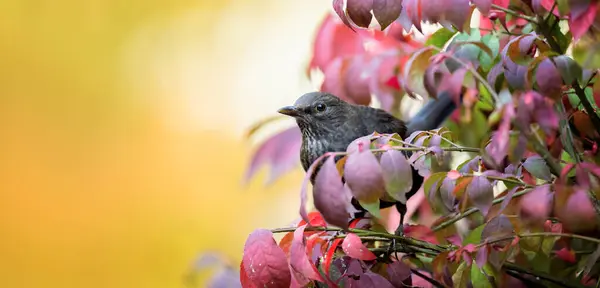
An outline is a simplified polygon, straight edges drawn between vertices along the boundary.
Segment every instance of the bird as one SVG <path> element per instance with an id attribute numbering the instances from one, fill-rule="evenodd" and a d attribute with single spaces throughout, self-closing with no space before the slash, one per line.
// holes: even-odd
<path id="1" fill-rule="evenodd" d="M 407 122 L 399 119 L 382 109 L 347 102 L 330 93 L 317 91 L 307 93 L 299 97 L 293 105 L 280 108 L 276 112 L 294 118 L 301 132 L 302 140 L 300 151 L 300 160 L 303 168 L 306 173 L 312 163 L 325 153 L 332 152 L 344 152 L 350 143 L 356 139 L 376 132 L 382 134 L 392 134 L 396 133 L 404 139 L 416 131 L 426 131 L 439 128 L 457 107 L 456 103 L 451 94 L 447 92 L 441 92 L 436 99 L 431 99 Z M 400 214 L 400 222 L 395 232 L 396 235 L 403 235 L 403 223 L 406 212 L 406 202 L 391 202 L 380 200 L 380 208 L 395 206 Z M 405 194 L 406 201 L 419 190 L 424 181 L 423 177 L 412 167 L 413 184 L 410 191 Z M 367 212 L 353 197 L 352 204 L 359 212 L 353 217 L 357 218 Z M 310 179 L 313 185 L 318 168 L 312 174 Z M 342 157 L 337 157 L 337 161 Z"/>

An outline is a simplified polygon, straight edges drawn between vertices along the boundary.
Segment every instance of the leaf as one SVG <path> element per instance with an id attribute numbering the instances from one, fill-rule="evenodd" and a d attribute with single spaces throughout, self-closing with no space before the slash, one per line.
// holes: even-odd
<path id="1" fill-rule="evenodd" d="M 353 233 L 348 233 L 344 239 L 342 243 L 342 248 L 345 254 L 353 258 L 366 261 L 373 260 L 377 258 L 366 246 L 364 246 L 359 236 Z"/>
<path id="2" fill-rule="evenodd" d="M 471 200 L 475 207 L 477 207 L 485 217 L 488 213 L 490 208 L 491 208 L 494 196 L 492 186 L 487 177 L 475 176 L 467 188 L 466 191 L 470 200 Z"/>
<path id="3" fill-rule="evenodd" d="M 350 18 L 354 23 L 360 27 L 368 28 L 372 18 L 371 10 L 373 6 L 373 0 L 347 0 L 347 6 L 346 10 Z"/>
<path id="4" fill-rule="evenodd" d="M 462 261 L 464 262 L 461 262 L 458 268 L 454 274 L 453 273 L 452 280 L 455 288 L 456 287 L 466 287 L 470 277 L 470 269 L 468 269 L 468 266 L 466 261 Z"/>
<path id="5" fill-rule="evenodd" d="M 558 55 L 560 56 L 553 57 L 552 60 L 554 62 L 556 67 L 560 73 L 562 77 L 564 83 L 568 85 L 572 83 L 581 77 L 583 73 L 582 69 L 573 59 L 566 55 Z"/>
<path id="6" fill-rule="evenodd" d="M 344 10 L 344 0 L 333 0 L 333 8 L 336 13 L 345 25 L 351 29 L 354 30 L 349 21 Z"/>
<path id="7" fill-rule="evenodd" d="M 546 220 L 550 213 L 552 208 L 552 200 L 553 196 L 550 192 L 550 185 L 541 185 L 543 186 L 538 186 L 532 191 L 523 196 L 520 203 L 521 209 L 521 214 L 523 218 L 533 220 L 542 223 Z"/>
<path id="8" fill-rule="evenodd" d="M 489 12 L 491 8 L 492 0 L 474 0 L 472 1 L 480 12 L 484 15 L 488 15 Z"/>
<path id="9" fill-rule="evenodd" d="M 494 287 L 490 282 L 487 277 L 482 268 L 481 268 L 476 265 L 472 265 L 471 268 L 471 281 L 474 287 L 482 287 L 480 288 L 489 287 Z"/>
<path id="10" fill-rule="evenodd" d="M 514 228 L 507 216 L 503 214 L 499 214 L 499 215 L 495 217 L 488 222 L 483 229 L 481 233 L 481 239 L 484 241 L 488 241 L 513 235 Z M 510 239 L 504 242 L 505 244 L 510 243 Z"/>
<path id="11" fill-rule="evenodd" d="M 452 31 L 446 28 L 442 27 L 429 36 L 426 42 L 425 41 L 425 46 L 433 46 L 442 49 L 448 41 L 458 32 L 456 31 Z"/>
<path id="12" fill-rule="evenodd" d="M 487 264 L 488 260 L 489 251 L 490 247 L 488 245 L 484 245 L 478 249 L 476 257 L 476 263 L 477 267 L 481 268 L 485 265 Z"/>
<path id="13" fill-rule="evenodd" d="M 329 273 L 333 259 L 334 254 L 336 250 L 339 245 L 345 239 L 339 238 L 332 240 L 331 244 L 328 249 L 325 256 L 325 260 L 323 264 L 324 270 L 326 276 L 329 277 Z"/>
<path id="14" fill-rule="evenodd" d="M 333 157 L 329 157 L 322 166 L 315 179 L 315 184 L 313 187 L 313 196 L 315 208 L 322 214 L 324 219 L 329 223 L 345 230 L 348 228 L 348 224 L 349 216 L 347 208 L 351 200 L 351 196 L 344 187 L 341 177 L 339 174 Z"/>
<path id="15" fill-rule="evenodd" d="M 349 283 L 348 287 L 353 287 L 360 288 L 364 287 L 371 288 L 377 288 L 381 287 L 390 288 L 394 288 L 394 286 L 386 279 L 382 276 L 378 274 L 374 273 L 370 271 L 363 273 L 358 280 L 352 279 L 354 278 L 349 278 Z"/>
<path id="16" fill-rule="evenodd" d="M 534 176 L 543 180 L 550 181 L 552 177 L 549 169 L 544 159 L 538 155 L 534 155 L 528 158 L 523 163 L 523 167 L 530 173 Z"/>
<path id="17" fill-rule="evenodd" d="M 378 218 L 382 218 L 380 211 L 380 200 L 378 199 L 374 202 L 364 202 L 359 200 L 359 203 L 364 209 L 375 217 Z"/>
<path id="18" fill-rule="evenodd" d="M 301 144 L 301 134 L 298 127 L 294 126 L 270 137 L 261 144 L 253 154 L 250 163 L 243 180 L 246 184 L 263 165 L 271 165 L 270 174 L 265 184 L 270 184 L 282 175 L 297 167 L 299 160 L 299 151 Z"/>
<path id="19" fill-rule="evenodd" d="M 377 201 L 385 194 L 385 186 L 382 174 L 382 170 L 376 158 L 370 150 L 367 150 L 360 152 L 360 150 L 355 153 L 349 154 L 344 169 L 344 176 L 346 183 L 352 192 L 353 196 L 358 200 L 365 203 L 372 203 Z"/>
<path id="20" fill-rule="evenodd" d="M 507 103 L 501 108 L 502 114 L 502 119 L 497 131 L 492 137 L 491 142 L 486 149 L 489 155 L 493 159 L 495 163 L 501 163 L 507 155 L 509 150 L 509 144 L 511 123 L 515 115 L 514 105 L 511 103 Z"/>
<path id="21" fill-rule="evenodd" d="M 592 229 L 598 225 L 595 211 L 586 191 L 582 189 L 576 189 L 570 196 L 563 207 L 561 207 L 559 216 L 563 225 L 568 230 L 574 232 L 587 231 Z"/>
<path id="22" fill-rule="evenodd" d="M 243 288 L 258 288 L 247 275 L 244 266 L 244 261 L 240 262 L 240 283 Z"/>
<path id="23" fill-rule="evenodd" d="M 500 212 L 502 212 L 509 204 L 513 197 L 515 192 L 516 192 L 519 187 L 515 187 L 511 189 L 510 189 L 505 196 L 504 199 L 501 204 Z"/>
<path id="24" fill-rule="evenodd" d="M 412 166 L 408 162 L 402 152 L 395 150 L 388 150 L 382 154 L 380 161 L 381 169 L 386 191 L 392 198 L 405 204 L 407 200 L 406 193 L 411 191 L 413 184 Z"/>
<path id="25" fill-rule="evenodd" d="M 576 263 L 576 257 L 574 251 L 565 247 L 563 247 L 563 248 L 557 251 L 556 252 L 556 256 L 560 259 L 566 262 L 571 263 Z"/>
<path id="26" fill-rule="evenodd" d="M 426 70 L 429 65 L 430 61 L 429 59 L 433 56 L 433 51 L 431 47 L 425 47 L 413 53 L 405 65 L 403 71 L 404 72 L 402 76 L 403 80 L 399 82 L 404 83 L 404 89 L 414 98 L 413 92 L 421 95 L 427 95 L 427 91 L 425 89 L 423 81 L 423 76 Z"/>
<path id="27" fill-rule="evenodd" d="M 584 268 L 584 274 L 589 274 L 591 270 L 598 260 L 598 259 L 600 256 L 600 245 L 598 245 L 596 249 L 586 260 L 586 262 Z"/>
<path id="28" fill-rule="evenodd" d="M 390 283 L 395 287 L 401 287 L 412 286 L 411 275 L 412 273 L 409 266 L 405 264 L 401 261 L 395 261 L 389 264 L 388 264 L 386 269 Z"/>
<path id="29" fill-rule="evenodd" d="M 481 241 L 484 228 L 485 230 L 486 225 L 485 224 L 479 226 L 468 233 L 466 237 L 464 239 L 462 244 L 465 246 L 469 244 L 479 244 Z"/>
<path id="30" fill-rule="evenodd" d="M 386 29 L 387 27 L 399 17 L 402 9 L 402 1 L 396 0 L 373 0 L 373 13 L 376 19 L 380 25 L 382 30 Z"/>
<path id="31" fill-rule="evenodd" d="M 562 82 L 562 77 L 557 68 L 554 64 L 551 59 L 547 58 L 541 61 L 538 66 L 535 75 L 537 84 L 540 92 L 546 96 L 555 99 L 559 98 L 561 96 Z"/>
<path id="32" fill-rule="evenodd" d="M 246 275 L 255 286 L 262 287 L 288 287 L 291 282 L 291 276 L 285 254 L 272 237 L 271 231 L 264 229 L 257 229 L 251 233 L 245 243 L 243 257 L 243 269 Z"/>
<path id="33" fill-rule="evenodd" d="M 295 278 L 301 286 L 308 284 L 311 280 L 315 280 L 323 282 L 325 281 L 322 278 L 314 264 L 310 260 L 306 252 L 305 239 L 304 232 L 306 225 L 298 227 L 294 233 L 294 237 L 292 243 L 290 253 L 290 260 L 289 264 L 291 268 L 291 272 L 293 273 Z"/>
<path id="34" fill-rule="evenodd" d="M 573 15 L 573 11 L 571 16 L 568 21 L 569 23 L 569 27 L 575 41 L 579 40 L 590 28 L 593 23 L 597 13 L 598 5 L 598 1 L 590 1 L 589 4 L 581 15 Z"/>
<path id="35" fill-rule="evenodd" d="M 308 213 L 308 217 L 310 225 L 310 226 L 321 227 L 326 227 L 326 223 L 321 214 L 317 211 L 313 211 Z M 297 225 L 297 228 L 308 223 L 303 219 L 301 219 Z"/>

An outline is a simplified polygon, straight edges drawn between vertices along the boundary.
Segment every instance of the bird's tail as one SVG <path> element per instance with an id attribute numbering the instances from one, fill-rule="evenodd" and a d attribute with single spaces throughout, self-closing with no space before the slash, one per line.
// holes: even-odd
<path id="1" fill-rule="evenodd" d="M 435 99 L 431 98 L 407 124 L 407 131 L 406 135 L 409 135 L 416 131 L 424 131 L 438 128 L 454 111 L 457 107 L 457 106 L 450 93 L 443 92 Z"/>

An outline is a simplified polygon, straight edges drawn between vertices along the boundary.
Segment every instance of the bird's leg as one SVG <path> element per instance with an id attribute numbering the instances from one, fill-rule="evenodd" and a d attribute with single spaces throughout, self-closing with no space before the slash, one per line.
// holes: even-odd
<path id="1" fill-rule="evenodd" d="M 403 225 L 404 217 L 405 213 L 406 215 L 407 209 L 406 205 L 400 202 L 396 202 L 395 206 L 400 215 L 400 220 L 397 228 L 396 229 L 394 234 L 397 236 L 404 236 Z M 396 254 L 395 249 L 397 240 L 393 238 L 388 248 L 388 255 L 391 255 L 393 252 L 395 256 Z"/>

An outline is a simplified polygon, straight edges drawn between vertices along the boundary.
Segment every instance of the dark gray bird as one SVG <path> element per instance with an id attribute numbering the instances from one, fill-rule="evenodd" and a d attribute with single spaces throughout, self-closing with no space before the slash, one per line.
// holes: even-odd
<path id="1" fill-rule="evenodd" d="M 302 95 L 293 106 L 287 106 L 278 110 L 279 113 L 294 117 L 302 133 L 302 142 L 300 154 L 301 162 L 305 172 L 317 158 L 328 152 L 343 152 L 354 139 L 377 132 L 383 134 L 391 134 L 396 133 L 405 139 L 415 131 L 431 130 L 439 127 L 452 113 L 456 108 L 456 104 L 448 93 L 442 93 L 437 100 L 432 99 L 407 123 L 382 110 L 367 106 L 350 104 L 331 94 L 319 92 L 313 92 Z M 395 205 L 401 216 L 400 224 L 395 234 L 402 234 L 402 224 L 406 208 L 406 203 L 381 201 L 380 207 L 385 208 Z M 407 200 L 419 190 L 423 182 L 423 178 L 413 169 L 413 187 L 406 195 Z M 364 214 L 366 210 L 353 198 L 352 205 Z M 311 179 L 314 185 L 314 175 L 319 172 L 316 170 Z"/>

